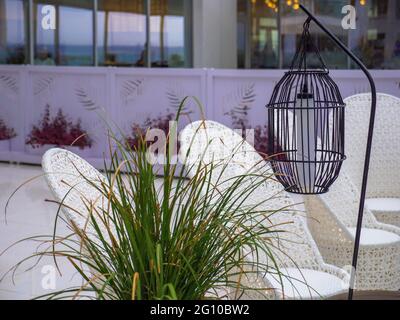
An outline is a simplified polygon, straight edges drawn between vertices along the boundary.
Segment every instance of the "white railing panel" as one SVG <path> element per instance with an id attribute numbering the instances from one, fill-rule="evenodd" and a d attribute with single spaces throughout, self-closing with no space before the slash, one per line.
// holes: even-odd
<path id="1" fill-rule="evenodd" d="M 0 161 L 10 161 L 34 163 L 40 163 L 41 155 L 33 153 L 25 143 L 27 136 L 32 128 L 41 118 L 48 103 L 54 115 L 60 107 L 72 122 L 81 119 L 83 129 L 87 130 L 94 141 L 93 147 L 84 154 L 85 158 L 100 168 L 108 144 L 106 123 L 117 125 L 125 135 L 130 135 L 133 123 L 144 126 L 147 120 L 165 116 L 169 113 L 175 113 L 180 100 L 187 96 L 195 96 L 201 101 L 205 118 L 218 121 L 229 126 L 235 126 L 235 120 L 242 118 L 248 126 L 265 125 L 267 119 L 265 106 L 268 102 L 274 86 L 283 74 L 285 70 L 225 70 L 203 69 L 161 69 L 94 67 L 65 67 L 19 66 L 1 65 L 0 70 L 0 117 L 17 132 L 17 137 L 11 140 L 9 150 L 0 149 Z M 369 91 L 368 84 L 362 73 L 356 70 L 335 70 L 330 73 L 340 87 L 343 97 Z M 379 92 L 400 96 L 400 70 L 377 70 L 372 72 Z M 190 121 L 202 118 L 201 111 L 192 99 L 186 107 L 186 114 L 181 118 L 180 128 Z M 118 133 L 115 125 L 112 130 Z"/>

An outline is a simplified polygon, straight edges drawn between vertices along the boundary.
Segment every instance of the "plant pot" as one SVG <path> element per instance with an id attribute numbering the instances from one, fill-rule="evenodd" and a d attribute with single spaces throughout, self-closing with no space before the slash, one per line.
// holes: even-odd
<path id="1" fill-rule="evenodd" d="M 44 153 L 50 149 L 55 148 L 61 148 L 69 151 L 74 153 L 81 157 L 86 158 L 90 157 L 90 148 L 86 148 L 82 149 L 76 146 L 59 146 L 51 144 L 48 144 L 40 146 L 34 148 L 30 145 L 26 145 L 26 150 L 29 154 L 42 156 Z"/>
<path id="2" fill-rule="evenodd" d="M 0 140 L 0 152 L 5 151 L 10 151 L 11 149 L 11 139 L 6 139 L 4 140 Z"/>

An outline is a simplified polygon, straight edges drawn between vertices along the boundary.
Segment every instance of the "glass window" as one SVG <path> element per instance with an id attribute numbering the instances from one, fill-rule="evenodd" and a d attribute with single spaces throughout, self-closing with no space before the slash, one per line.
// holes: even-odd
<path id="1" fill-rule="evenodd" d="M 153 67 L 188 67 L 192 66 L 191 30 L 192 0 L 31 0 L 0 0 L 0 63 L 30 63 L 30 44 L 32 48 L 32 55 L 34 64 L 41 65 L 85 65 Z M 32 15 L 33 21 L 29 21 L 29 7 L 32 3 Z M 28 41 L 30 26 L 32 26 L 32 44 Z M 147 8 L 150 2 L 151 7 Z"/>
<path id="2" fill-rule="evenodd" d="M 400 1 L 396 0 L 304 0 L 303 2 L 339 39 L 350 47 L 364 62 L 368 68 L 379 69 L 400 69 L 400 34 L 399 30 L 400 20 Z M 280 68 L 288 68 L 299 45 L 302 30 L 301 25 L 306 18 L 299 7 L 299 0 L 238 0 L 238 65 L 242 68 L 275 68 L 277 63 Z M 332 69 L 338 68 L 345 69 L 354 67 L 346 55 L 315 25 L 311 23 L 311 30 L 315 43 L 328 67 Z M 357 17 L 355 30 L 344 30 L 341 23 L 344 16 L 341 11 L 343 7 L 349 4 L 355 5 Z M 316 66 L 316 56 L 310 55 L 309 66 Z M 279 40 L 275 40 L 276 29 L 279 29 Z M 275 55 L 278 59 L 274 59 Z"/>
<path id="3" fill-rule="evenodd" d="M 356 1 L 357 19 L 357 28 L 355 32 L 351 32 L 349 42 L 350 48 L 358 55 L 368 68 L 375 69 L 400 69 L 400 39 L 399 35 L 400 17 L 396 12 L 396 8 L 399 8 L 399 0 L 383 0 L 375 1 L 367 0 L 364 2 Z M 353 65 L 351 67 L 357 67 Z"/>
<path id="4" fill-rule="evenodd" d="M 59 22 L 60 64 L 65 65 L 93 65 L 94 61 L 93 56 L 93 5 L 91 0 L 69 1 L 70 4 L 66 3 L 67 1 L 62 1 L 66 4 L 59 6 Z M 78 5 L 74 3 L 80 3 Z"/>
<path id="5" fill-rule="evenodd" d="M 21 64 L 28 63 L 28 31 L 27 20 L 28 12 L 26 2 L 22 0 L 0 0 L 0 63 L 13 64 Z"/>
<path id="6" fill-rule="evenodd" d="M 186 27 L 187 22 L 191 8 L 190 1 L 180 0 L 151 0 L 151 6 L 150 29 L 151 53 L 151 63 L 152 67 L 182 67 L 190 65 L 189 57 L 190 51 L 190 45 L 185 37 Z"/>
<path id="7" fill-rule="evenodd" d="M 45 18 L 42 13 L 45 8 L 44 8 L 47 4 L 40 3 L 35 1 L 34 11 L 35 29 L 35 39 L 34 54 L 35 64 L 44 65 L 55 65 L 58 58 L 56 54 L 56 45 L 55 43 L 56 29 L 42 29 L 42 22 L 44 18 Z"/>
<path id="8" fill-rule="evenodd" d="M 97 23 L 97 42 L 99 65 L 124 66 L 134 66 L 141 67 L 146 66 L 146 13 L 145 0 L 101 0 L 98 2 Z"/>
<path id="9" fill-rule="evenodd" d="M 280 47 L 281 51 L 281 64 L 283 68 L 288 68 L 290 65 L 299 45 L 300 40 L 302 32 L 301 23 L 305 20 L 306 16 L 304 15 L 300 15 L 298 4 L 289 2 L 280 7 L 281 24 L 280 37 L 281 43 Z"/>
<path id="10" fill-rule="evenodd" d="M 399 19 L 400 19 L 400 1 L 396 1 L 396 18 Z"/>
<path id="11" fill-rule="evenodd" d="M 35 64 L 46 65 L 93 65 L 93 1 L 89 0 L 53 0 L 42 1 L 40 0 L 34 0 L 34 23 L 35 37 L 34 54 Z M 52 21 L 52 12 L 55 11 L 55 22 Z M 46 6 L 52 6 L 49 11 Z"/>
<path id="12" fill-rule="evenodd" d="M 279 68 L 279 49 L 278 16 L 278 10 L 279 4 L 278 0 L 252 0 L 250 1 L 239 1 L 238 6 L 240 19 L 238 25 L 238 30 L 246 39 L 239 40 L 238 49 L 241 53 L 238 58 L 238 66 L 244 65 L 251 68 Z M 243 55 L 251 55 L 243 59 Z M 247 17 L 247 23 L 243 22 Z"/>
<path id="13" fill-rule="evenodd" d="M 237 20 L 237 34 L 238 66 L 239 69 L 246 68 L 248 63 L 246 62 L 247 52 L 246 54 L 247 46 L 247 38 L 248 38 L 247 34 L 249 29 L 248 26 L 248 10 L 247 6 L 249 1 L 243 0 L 238 0 L 237 9 L 238 13 Z"/>
<path id="14" fill-rule="evenodd" d="M 285 1 L 281 6 L 281 37 L 282 63 L 282 68 L 288 68 L 290 65 L 300 42 L 302 31 L 302 22 L 306 20 L 306 15 L 302 13 L 295 1 Z M 317 17 L 324 22 L 327 27 L 343 42 L 347 43 L 347 30 L 342 29 L 341 22 L 343 16 L 341 13 L 341 8 L 349 2 L 345 0 L 330 0 L 326 1 L 311 1 L 305 2 L 305 5 L 312 10 Z M 327 66 L 332 69 L 339 68 L 346 69 L 348 64 L 347 56 L 314 24 L 311 24 L 310 32 L 313 36 L 313 42 L 318 49 Z M 316 57 L 311 51 L 308 61 L 310 67 L 316 67 L 321 66 Z"/>
<path id="15" fill-rule="evenodd" d="M 368 11 L 368 13 L 369 17 L 374 18 L 382 16 L 386 16 L 388 12 L 388 0 L 370 0 Z M 361 1 L 360 0 L 360 5 L 365 7 L 365 3 Z"/>

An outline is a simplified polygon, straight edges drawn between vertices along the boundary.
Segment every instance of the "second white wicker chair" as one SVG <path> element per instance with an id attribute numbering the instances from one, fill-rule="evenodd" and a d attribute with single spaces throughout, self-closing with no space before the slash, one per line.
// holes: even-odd
<path id="1" fill-rule="evenodd" d="M 378 220 L 382 222 L 395 225 L 400 227 L 400 99 L 387 94 L 377 93 L 377 108 L 368 183 L 366 204 L 373 212 Z M 357 94 L 345 99 L 346 106 L 346 154 L 348 158 L 344 163 L 344 170 L 346 170 L 353 183 L 360 189 L 361 183 L 370 112 L 370 108 L 371 94 Z"/>
<path id="2" fill-rule="evenodd" d="M 257 279 L 252 279 L 249 285 L 260 288 L 275 288 L 274 295 L 283 298 L 282 288 L 286 299 L 304 299 L 328 297 L 344 292 L 347 288 L 349 275 L 344 271 L 332 265 L 325 264 L 312 237 L 309 232 L 305 218 L 298 214 L 293 213 L 293 201 L 274 178 L 267 178 L 245 202 L 244 205 L 257 205 L 260 211 L 270 213 L 283 208 L 288 208 L 269 217 L 269 224 L 274 225 L 280 225 L 280 229 L 284 231 L 279 237 L 279 243 L 272 244 L 280 250 L 274 250 L 279 262 L 279 268 L 283 275 L 283 281 L 282 285 L 273 274 L 262 275 Z M 272 176 L 271 169 L 257 152 L 239 135 L 221 124 L 211 121 L 198 121 L 187 126 L 182 132 L 180 138 L 182 156 L 189 154 L 184 164 L 188 167 L 189 175 L 193 176 L 199 165 L 207 166 L 211 163 L 217 164 L 226 161 L 226 165 L 217 165 L 213 168 L 212 179 L 214 183 L 218 184 L 218 188 L 228 188 L 238 176 L 249 174 L 257 174 L 261 172 L 264 176 Z M 246 297 L 255 298 L 260 298 L 260 295 L 249 292 Z M 251 178 L 251 182 L 257 183 L 259 176 Z M 264 203 L 260 204 L 261 199 L 268 199 Z M 224 179 L 219 179 L 222 174 Z"/>
<path id="3" fill-rule="evenodd" d="M 351 266 L 359 203 L 359 192 L 343 170 L 337 180 L 326 194 L 318 196 L 305 196 L 305 206 L 310 219 L 308 220 L 311 232 L 325 260 L 339 267 Z M 372 213 L 366 207 L 364 215 L 357 269 L 356 289 L 363 290 L 400 290 L 400 228 L 378 222 Z"/>

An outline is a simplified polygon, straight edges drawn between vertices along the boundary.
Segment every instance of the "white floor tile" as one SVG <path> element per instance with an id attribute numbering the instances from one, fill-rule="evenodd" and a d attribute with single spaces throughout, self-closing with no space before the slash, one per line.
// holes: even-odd
<path id="1" fill-rule="evenodd" d="M 54 223 L 57 211 L 57 205 L 44 201 L 53 198 L 43 177 L 38 177 L 43 173 L 40 166 L 17 165 L 0 163 L 0 252 L 12 244 L 27 237 L 42 235 L 52 236 Z M 31 270 L 25 271 L 28 267 L 33 267 L 33 260 L 24 264 L 16 274 L 14 278 L 9 274 L 0 282 L 0 299 L 28 299 L 54 291 L 46 288 L 52 284 L 46 276 L 51 274 L 54 263 L 52 258 L 47 257 L 42 260 Z M 0 255 L 0 278 L 13 266 L 21 260 L 35 253 L 38 243 L 28 241 L 16 245 L 11 249 Z M 62 277 L 56 272 L 55 281 L 55 291 L 74 286 L 80 286 L 83 280 L 67 260 L 57 259 L 62 273 Z M 18 190 L 10 200 L 7 212 L 7 225 L 5 221 L 4 208 L 9 197 L 24 182 L 28 182 Z M 64 222 L 60 221 L 57 234 L 64 235 L 68 233 Z M 157 179 L 157 189 L 162 185 L 162 179 Z"/>
<path id="2" fill-rule="evenodd" d="M 15 165 L 0 163 L 0 252 L 3 252 L 0 256 L 0 279 L 12 267 L 22 259 L 34 254 L 37 249 L 38 243 L 31 241 L 26 241 L 15 246 L 5 252 L 2 251 L 14 243 L 25 238 L 40 235 L 52 236 L 57 209 L 57 205 L 45 202 L 45 200 L 53 198 L 42 176 L 29 182 L 24 186 L 11 198 L 7 212 L 7 217 L 5 217 L 4 208 L 9 197 L 20 185 L 32 178 L 41 175 L 42 171 L 39 166 L 33 166 Z M 24 263 L 16 274 L 14 278 L 9 274 L 3 278 L 0 284 L 0 299 L 28 299 L 53 291 L 53 282 L 56 290 L 74 286 L 81 285 L 82 279 L 69 262 L 61 259 L 57 260 L 63 276 L 55 272 L 55 282 L 47 281 L 55 268 L 54 260 L 50 257 L 45 257 L 34 267 L 34 260 Z M 69 234 L 65 224 L 60 219 L 57 234 L 62 235 Z M 24 271 L 32 266 L 32 270 Z"/>

